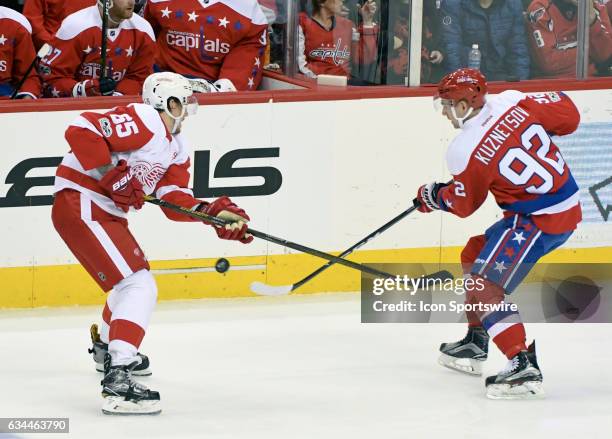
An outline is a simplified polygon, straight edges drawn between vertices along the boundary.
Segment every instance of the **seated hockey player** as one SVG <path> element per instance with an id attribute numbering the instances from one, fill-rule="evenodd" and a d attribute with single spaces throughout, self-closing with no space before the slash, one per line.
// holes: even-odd
<path id="1" fill-rule="evenodd" d="M 12 95 L 27 71 L 30 65 L 36 56 L 32 40 L 30 23 L 23 15 L 11 9 L 0 6 L 0 51 L 0 99 L 7 99 Z M 27 78 L 16 95 L 17 99 L 34 99 L 39 97 L 41 93 L 41 83 L 34 69 L 28 73 Z"/>
<path id="2" fill-rule="evenodd" d="M 135 95 L 140 94 L 144 80 L 153 72 L 153 61 L 156 51 L 155 38 L 150 24 L 134 12 L 135 0 L 109 0 L 106 63 L 107 74 L 100 80 L 102 10 L 103 1 L 99 0 L 98 4 L 81 10 L 70 15 L 63 21 L 52 42 L 53 51 L 42 60 L 39 72 L 46 84 L 45 95 L 51 97 L 81 97 L 117 95 Z"/>
<path id="3" fill-rule="evenodd" d="M 452 184 L 432 183 L 420 187 L 417 195 L 422 213 L 440 210 L 465 218 L 476 211 L 491 192 L 505 216 L 486 230 L 484 234 L 470 238 L 461 255 L 466 275 L 482 282 L 466 293 L 466 303 L 476 305 L 477 312 L 467 312 L 468 332 L 464 339 L 455 343 L 443 343 L 440 348 L 442 365 L 467 373 L 480 375 L 482 362 L 487 359 L 489 337 L 509 360 L 507 368 L 486 380 L 487 396 L 493 399 L 517 399 L 543 396 L 542 377 L 536 358 L 534 342 L 527 348 L 525 329 L 518 312 L 509 309 L 490 311 L 491 305 L 507 303 L 504 296 L 511 294 L 540 258 L 566 242 L 581 219 L 578 187 L 568 167 L 550 136 L 569 134 L 576 130 L 580 119 L 578 111 L 568 96 L 558 91 L 529 96 L 517 91 L 506 91 L 496 96 L 486 96 L 487 86 L 484 76 L 475 69 L 460 69 L 445 76 L 439 83 L 436 102 L 441 104 L 442 113 L 460 132 L 448 147 L 446 162 L 453 179 Z"/>
<path id="4" fill-rule="evenodd" d="M 226 196 L 209 203 L 195 198 L 188 187 L 190 162 L 189 144 L 180 134 L 183 120 L 198 109 L 189 80 L 175 73 L 166 72 L 149 75 L 143 86 L 143 103 L 137 103 L 103 112 L 84 112 L 67 128 L 65 136 L 70 148 L 56 171 L 52 217 L 54 226 L 73 254 L 103 290 L 109 292 L 102 315 L 101 340 L 94 347 L 95 354 L 104 358 L 104 377 L 102 382 L 103 410 L 104 414 L 155 414 L 161 411 L 159 394 L 134 381 L 131 374 L 138 368 L 144 373 L 143 360 L 148 364 L 148 359 L 137 352 L 145 334 L 157 297 L 157 288 L 144 253 L 128 228 L 127 214 L 143 207 L 145 193 L 169 202 L 227 220 L 230 224 L 224 227 L 214 227 L 219 238 L 249 243 L 254 238 L 246 233 L 249 216 Z M 190 217 L 162 208 L 168 218 L 175 221 L 197 221 Z"/>
<path id="5" fill-rule="evenodd" d="M 163 0 L 149 0 L 145 7 L 144 17 L 151 23 L 157 37 L 159 50 L 155 65 L 156 71 L 172 71 L 197 80 L 192 83 L 195 92 L 226 92 L 240 90 L 256 90 L 261 81 L 263 69 L 265 49 L 267 45 L 267 20 L 257 0 L 243 0 L 239 1 L 227 0 L 212 1 L 174 0 L 170 2 Z"/>

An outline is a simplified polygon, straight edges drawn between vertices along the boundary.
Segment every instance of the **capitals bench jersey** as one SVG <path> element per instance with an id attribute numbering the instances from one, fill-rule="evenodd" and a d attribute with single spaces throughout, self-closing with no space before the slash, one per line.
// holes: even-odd
<path id="1" fill-rule="evenodd" d="M 438 201 L 442 209 L 463 217 L 470 215 L 484 202 L 490 190 L 497 203 L 508 215 L 516 213 L 530 215 L 536 225 L 546 233 L 558 234 L 573 230 L 581 219 L 578 186 L 551 135 L 567 135 L 576 130 L 580 119 L 579 113 L 569 97 L 560 91 L 529 96 L 517 91 L 507 91 L 495 96 L 489 96 L 484 107 L 475 117 L 466 121 L 461 132 L 448 147 L 446 159 L 449 170 L 453 176 L 453 183 L 438 192 Z"/>
<path id="2" fill-rule="evenodd" d="M 551 0 L 535 0 L 530 5 L 527 11 L 527 23 L 531 32 L 529 36 L 533 58 L 537 67 L 544 77 L 558 77 L 562 76 L 575 77 L 576 73 L 577 39 L 577 7 L 570 4 L 565 5 L 561 2 L 555 2 Z M 604 6 L 594 3 L 598 15 L 595 21 L 589 28 L 589 75 L 593 75 L 596 71 L 595 64 L 607 61 L 612 57 L 612 26 Z"/>
<path id="3" fill-rule="evenodd" d="M 62 23 L 52 43 L 53 49 L 41 62 L 40 75 L 47 84 L 45 94 L 51 97 L 76 96 L 73 92 L 76 84 L 87 79 L 95 79 L 100 77 L 102 18 L 97 6 L 93 6 L 81 10 L 68 16 Z M 129 20 L 123 20 L 117 28 L 107 30 L 107 68 L 110 76 L 118 83 L 115 91 L 121 94 L 131 95 L 140 94 L 144 80 L 152 73 L 153 60 L 156 52 L 155 39 L 151 25 L 134 13 Z"/>
<path id="4" fill-rule="evenodd" d="M 13 93 L 14 89 L 25 75 L 28 68 L 36 56 L 31 37 L 31 25 L 24 16 L 13 10 L 5 7 L 0 7 L 0 98 L 7 98 Z M 20 89 L 21 93 L 26 93 L 33 97 L 39 97 L 41 90 L 40 80 L 33 69 Z"/>
<path id="5" fill-rule="evenodd" d="M 267 21 L 259 5 L 256 0 L 149 0 L 145 8 L 144 16 L 152 25 L 157 37 L 159 52 L 156 64 L 158 70 L 175 72 L 189 77 L 206 79 L 213 82 L 222 79 L 230 80 L 237 90 L 256 90 L 261 80 L 265 49 L 267 42 Z"/>
<path id="6" fill-rule="evenodd" d="M 137 103 L 122 107 L 116 107 L 105 113 L 83 112 L 66 130 L 65 137 L 71 149 L 63 159 L 56 172 L 54 187 L 54 193 L 69 188 L 87 195 L 94 203 L 107 212 L 118 217 L 126 218 L 126 213 L 117 207 L 105 191 L 97 184 L 103 175 L 100 168 L 110 164 L 114 166 L 121 160 L 125 160 L 130 167 L 132 173 L 142 185 L 145 193 L 191 209 L 200 204 L 187 187 L 189 183 L 190 149 L 180 134 L 170 135 L 157 110 L 146 104 Z M 165 214 L 171 219 L 178 221 L 192 221 L 189 217 L 164 209 Z"/>
<path id="7" fill-rule="evenodd" d="M 376 27 L 361 27 L 357 32 L 352 21 L 342 17 L 333 17 L 331 30 L 326 29 L 314 19 L 305 13 L 301 13 L 299 17 L 299 60 L 298 60 L 300 71 L 308 77 L 315 77 L 320 74 L 327 74 L 343 76 L 349 76 L 352 61 L 365 66 L 376 60 L 377 52 L 377 35 L 378 31 Z M 353 37 L 355 32 L 355 42 Z"/>

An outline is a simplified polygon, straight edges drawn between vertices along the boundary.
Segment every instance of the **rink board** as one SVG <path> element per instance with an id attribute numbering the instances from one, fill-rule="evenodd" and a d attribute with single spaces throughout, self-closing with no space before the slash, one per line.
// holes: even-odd
<path id="1" fill-rule="evenodd" d="M 256 229 L 326 251 L 340 252 L 408 207 L 418 186 L 424 182 L 448 180 L 444 157 L 446 146 L 456 134 L 445 119 L 433 111 L 430 97 L 406 97 L 288 102 L 268 102 L 201 106 L 198 114 L 185 123 L 184 134 L 192 143 L 194 172 L 192 182 L 196 195 L 202 198 L 228 194 L 248 212 Z M 104 295 L 78 264 L 54 230 L 50 218 L 51 186 L 54 167 L 68 148 L 62 133 L 80 110 L 0 114 L 0 124 L 3 134 L 3 157 L 0 163 L 0 221 L 3 249 L 0 259 L 1 307 L 21 307 L 103 303 Z M 218 240 L 209 226 L 169 222 L 158 208 L 150 205 L 130 217 L 130 228 L 149 258 L 158 282 L 161 299 L 248 296 L 251 281 L 284 284 L 294 282 L 326 262 L 257 240 L 248 246 Z M 579 132 L 558 142 L 581 187 L 585 221 L 564 248 L 549 256 L 549 262 L 612 262 L 612 227 L 607 215 L 612 209 L 612 89 L 569 91 L 583 115 Z M 415 213 L 372 242 L 352 258 L 365 262 L 457 262 L 460 250 L 470 236 L 480 234 L 501 215 L 499 209 L 490 198 L 481 209 L 466 221 L 449 215 Z M 300 290 L 304 293 L 359 290 L 359 273 L 336 266 Z M 231 269 L 222 276 L 212 268 L 220 256 L 230 260 Z"/>

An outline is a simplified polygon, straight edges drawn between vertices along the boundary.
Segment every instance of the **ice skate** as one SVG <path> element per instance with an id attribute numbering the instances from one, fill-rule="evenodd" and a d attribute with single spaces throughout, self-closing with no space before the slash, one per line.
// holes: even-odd
<path id="1" fill-rule="evenodd" d="M 439 364 L 457 371 L 472 375 L 482 375 L 482 365 L 487 358 L 489 337 L 487 333 L 483 327 L 469 327 L 467 335 L 461 341 L 450 343 L 442 343 L 440 347 L 441 354 L 438 360 Z"/>
<path id="2" fill-rule="evenodd" d="M 544 394 L 542 383 L 543 377 L 537 363 L 535 348 L 535 341 L 529 347 L 529 351 L 523 351 L 518 354 L 509 361 L 505 369 L 498 374 L 487 378 L 486 383 L 487 397 L 491 399 L 533 399 L 542 398 Z"/>
<path id="3" fill-rule="evenodd" d="M 106 369 L 104 378 L 101 382 L 103 388 L 102 393 L 104 400 L 102 407 L 102 413 L 109 415 L 153 415 L 161 413 L 160 396 L 158 392 L 150 390 L 145 386 L 137 382 L 132 379 L 132 371 L 137 365 L 139 361 L 135 361 L 128 365 L 114 366 L 110 366 L 110 355 L 106 354 Z"/>
<path id="4" fill-rule="evenodd" d="M 108 352 L 108 344 L 101 342 L 97 324 L 91 324 L 90 332 L 92 343 L 92 348 L 88 349 L 89 353 L 93 354 L 96 370 L 99 372 L 104 372 L 104 360 L 105 356 Z M 149 376 L 152 374 L 148 357 L 140 353 L 137 353 L 141 360 L 140 364 L 137 365 L 132 372 L 132 375 L 137 376 Z"/>

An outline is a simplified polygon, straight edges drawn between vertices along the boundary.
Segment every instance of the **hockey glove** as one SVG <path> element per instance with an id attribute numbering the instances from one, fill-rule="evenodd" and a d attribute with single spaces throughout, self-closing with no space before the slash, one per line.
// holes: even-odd
<path id="1" fill-rule="evenodd" d="M 98 79 L 88 79 L 76 84 L 73 89 L 73 96 L 76 97 L 99 96 L 109 96 L 113 94 L 118 83 L 111 78 L 106 77 L 100 80 Z"/>
<path id="2" fill-rule="evenodd" d="M 125 160 L 120 160 L 116 166 L 106 173 L 98 183 L 114 202 L 117 207 L 127 213 L 130 206 L 136 209 L 140 209 L 144 203 L 144 194 L 141 183 L 135 178 Z"/>
<path id="3" fill-rule="evenodd" d="M 444 183 L 437 183 L 433 182 L 426 185 L 422 185 L 418 190 L 416 201 L 418 210 L 424 213 L 428 213 L 440 209 L 440 207 L 437 201 L 437 197 L 439 190 L 448 185 Z"/>
<path id="4" fill-rule="evenodd" d="M 203 202 L 196 210 L 209 215 L 217 217 L 226 221 L 229 223 L 225 227 L 221 227 L 213 225 L 219 238 L 230 240 L 237 240 L 245 244 L 249 243 L 253 240 L 253 236 L 247 233 L 247 224 L 250 218 L 243 209 L 240 208 L 226 196 L 222 196 L 211 203 Z M 210 222 L 204 222 L 207 224 L 212 225 Z"/>

